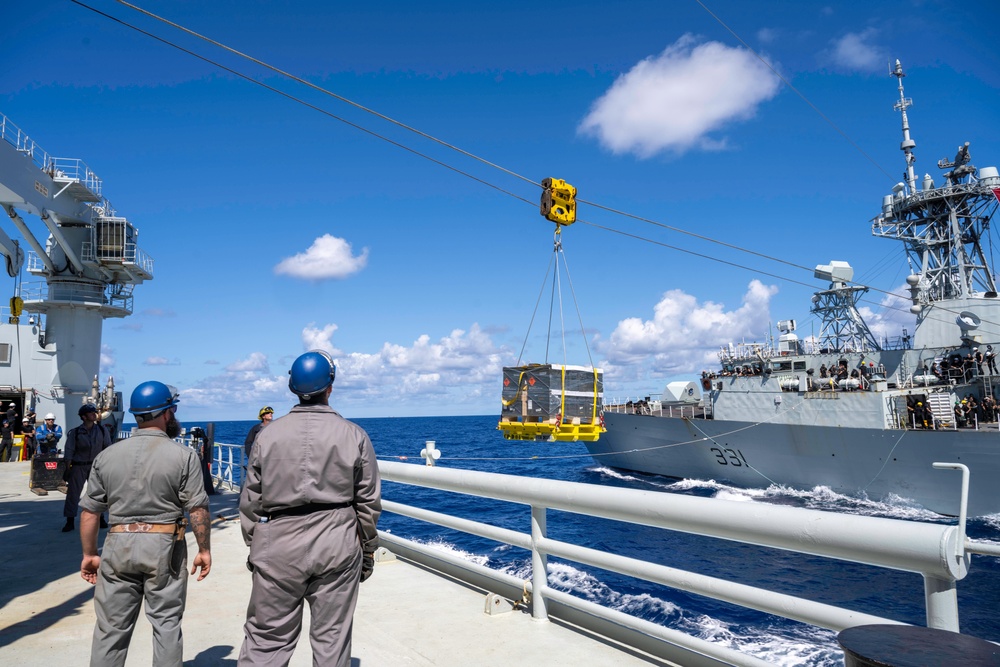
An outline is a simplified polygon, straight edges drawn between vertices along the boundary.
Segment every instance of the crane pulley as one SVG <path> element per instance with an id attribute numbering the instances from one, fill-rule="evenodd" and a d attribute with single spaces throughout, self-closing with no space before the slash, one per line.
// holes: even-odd
<path id="1" fill-rule="evenodd" d="M 516 366 L 503 368 L 502 413 L 498 428 L 508 440 L 596 441 L 605 430 L 602 417 L 603 373 L 591 362 L 589 366 L 571 366 L 565 362 L 566 346 L 560 271 L 561 263 L 576 304 L 561 239 L 562 228 L 576 221 L 576 188 L 560 179 L 546 178 L 541 182 L 544 189 L 541 200 L 540 213 L 555 224 L 551 270 L 554 266 L 545 363 L 521 365 L 520 355 Z M 552 337 L 552 317 L 558 296 L 564 363 L 559 365 L 548 363 L 549 343 Z M 539 302 L 550 274 L 547 270 Z M 590 352 L 584 333 L 584 342 L 589 358 Z M 581 318 L 580 327 L 581 333 L 585 332 Z"/>

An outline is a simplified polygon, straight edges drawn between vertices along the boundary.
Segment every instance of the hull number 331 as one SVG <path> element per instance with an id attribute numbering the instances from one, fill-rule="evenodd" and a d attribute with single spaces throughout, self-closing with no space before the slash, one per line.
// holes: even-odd
<path id="1" fill-rule="evenodd" d="M 749 466 L 741 451 L 738 449 L 713 447 L 709 449 L 715 455 L 717 462 L 721 465 L 730 465 L 736 467 Z"/>

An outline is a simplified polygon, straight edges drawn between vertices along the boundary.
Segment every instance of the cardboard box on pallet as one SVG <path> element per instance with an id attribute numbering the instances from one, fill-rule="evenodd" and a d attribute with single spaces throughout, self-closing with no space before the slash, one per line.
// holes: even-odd
<path id="1" fill-rule="evenodd" d="M 569 422 L 578 417 L 583 424 L 591 423 L 594 414 L 600 414 L 603 398 L 603 375 L 600 369 L 596 369 L 596 412 L 594 408 L 595 396 L 595 372 L 593 368 L 578 366 L 565 366 L 565 412 L 563 412 L 563 365 L 532 365 L 503 368 L 502 412 L 501 417 L 514 421 L 538 421 L 543 422 L 562 414 L 564 422 Z"/>

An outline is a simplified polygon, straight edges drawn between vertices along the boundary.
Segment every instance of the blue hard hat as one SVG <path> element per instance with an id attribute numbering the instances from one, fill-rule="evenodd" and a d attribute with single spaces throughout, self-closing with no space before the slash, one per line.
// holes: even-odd
<path id="1" fill-rule="evenodd" d="M 179 395 L 175 387 L 156 381 L 147 381 L 137 386 L 131 394 L 129 412 L 136 415 L 153 413 L 172 407 L 176 407 L 179 401 Z"/>
<path id="2" fill-rule="evenodd" d="M 334 382 L 336 370 L 335 365 L 330 355 L 321 350 L 312 350 L 301 355 L 294 361 L 289 372 L 290 377 L 288 386 L 293 393 L 301 397 L 308 397 L 323 391 Z"/>

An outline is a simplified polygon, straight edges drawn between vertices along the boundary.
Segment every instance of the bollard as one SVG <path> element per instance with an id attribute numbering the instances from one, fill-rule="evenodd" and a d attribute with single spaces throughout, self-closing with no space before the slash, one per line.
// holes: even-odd
<path id="1" fill-rule="evenodd" d="M 1000 666 L 1000 646 L 972 636 L 927 627 L 902 625 L 863 625 L 842 630 L 838 636 L 838 641 L 845 654 L 844 667 L 925 667 L 929 665 L 960 665 L 970 667 Z"/>
<path id="2" fill-rule="evenodd" d="M 440 458 L 441 454 L 439 450 L 436 449 L 435 445 L 435 441 L 426 441 L 425 448 L 421 451 L 420 456 L 426 459 L 426 466 L 434 466 L 436 461 Z"/>

